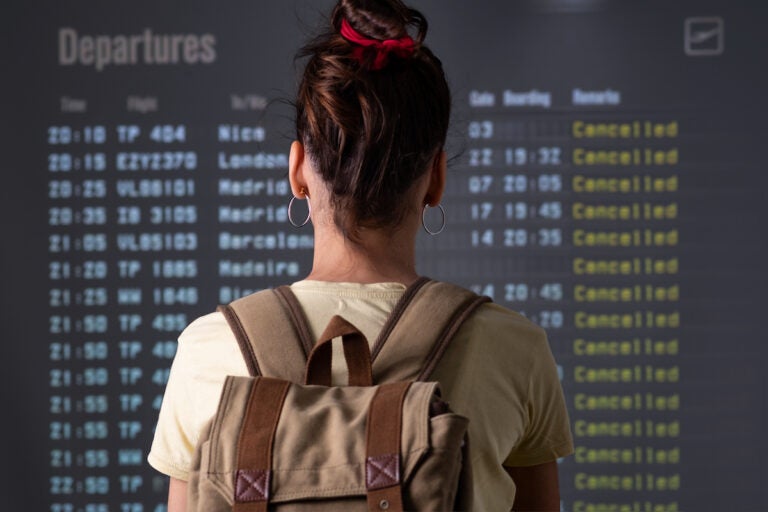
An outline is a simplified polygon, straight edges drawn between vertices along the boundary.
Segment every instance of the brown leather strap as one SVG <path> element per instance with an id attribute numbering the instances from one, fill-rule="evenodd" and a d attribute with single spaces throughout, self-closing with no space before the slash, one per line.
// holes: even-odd
<path id="1" fill-rule="evenodd" d="M 397 382 L 389 384 L 384 384 L 379 387 L 371 402 L 366 423 L 366 483 L 368 508 L 370 512 L 385 510 L 392 512 L 403 511 L 402 492 L 402 467 L 400 453 L 403 403 L 411 382 Z"/>
<path id="2" fill-rule="evenodd" d="M 345 358 L 349 373 L 349 386 L 372 386 L 373 380 L 370 351 L 367 339 L 356 327 L 337 314 L 332 318 L 309 357 L 307 364 L 305 378 L 305 384 L 332 386 L 332 342 L 334 338 L 341 337 L 343 345 Z"/>
<path id="3" fill-rule="evenodd" d="M 284 299 L 273 290 L 265 290 L 239 299 L 221 308 L 237 339 L 251 374 L 282 378 L 294 382 L 302 382 L 306 358 L 305 343 L 301 340 L 300 327 L 295 324 L 294 314 Z"/>
<path id="4" fill-rule="evenodd" d="M 286 381 L 261 377 L 254 379 L 239 437 L 237 470 L 235 475 L 234 512 L 266 512 L 270 497 L 272 458 L 272 448 L 280 414 L 290 383 Z"/>

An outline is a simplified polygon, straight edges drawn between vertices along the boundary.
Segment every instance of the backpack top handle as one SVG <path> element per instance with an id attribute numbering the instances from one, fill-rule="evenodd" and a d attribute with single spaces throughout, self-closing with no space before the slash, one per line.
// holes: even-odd
<path id="1" fill-rule="evenodd" d="M 366 337 L 352 324 L 340 316 L 336 315 L 330 321 L 308 359 L 305 376 L 305 384 L 331 386 L 332 382 L 331 364 L 332 360 L 332 342 L 334 338 L 341 337 L 346 361 L 349 372 L 349 386 L 371 386 L 373 382 L 373 376 L 370 349 Z"/>

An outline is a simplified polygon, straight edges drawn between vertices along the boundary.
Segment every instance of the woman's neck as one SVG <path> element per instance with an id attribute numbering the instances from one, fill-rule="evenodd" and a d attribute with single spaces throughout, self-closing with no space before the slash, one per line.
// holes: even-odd
<path id="1" fill-rule="evenodd" d="M 315 226 L 315 245 L 312 270 L 307 279 L 336 282 L 372 283 L 383 282 L 396 282 L 409 285 L 419 277 L 415 267 L 415 229 L 399 230 L 395 233 L 387 233 L 382 230 L 361 230 L 359 241 L 353 242 L 347 239 L 334 227 L 327 226 L 324 228 Z"/>

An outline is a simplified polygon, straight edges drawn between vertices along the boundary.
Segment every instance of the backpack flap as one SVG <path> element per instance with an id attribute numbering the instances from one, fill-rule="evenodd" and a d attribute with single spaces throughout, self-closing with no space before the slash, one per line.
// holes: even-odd
<path id="1" fill-rule="evenodd" d="M 459 476 L 461 449 L 468 422 L 467 418 L 451 413 L 430 417 L 430 404 L 440 399 L 437 383 L 411 383 L 402 397 L 402 422 L 400 427 L 398 475 L 394 472 L 386 453 L 369 455 L 366 432 L 371 402 L 379 391 L 402 383 L 371 387 L 341 387 L 307 386 L 285 383 L 286 390 L 274 431 L 262 424 L 253 428 L 247 421 L 247 410 L 262 418 L 271 416 L 258 393 L 259 381 L 285 382 L 271 379 L 243 377 L 227 377 L 210 437 L 208 467 L 200 470 L 230 504 L 235 504 L 236 493 L 247 499 L 261 499 L 259 492 L 273 504 L 299 503 L 305 500 L 362 498 L 363 510 L 369 510 L 365 504 L 366 494 L 372 486 L 383 490 L 391 486 L 396 475 L 404 487 L 403 507 L 423 509 L 422 503 L 434 503 L 441 498 L 444 508 L 425 506 L 429 509 L 452 509 L 456 485 L 445 485 L 445 474 L 455 473 L 456 482 Z M 238 449 L 232 438 L 240 438 L 240 444 L 257 444 L 271 438 L 270 467 L 238 467 Z M 255 485 L 254 489 L 236 489 L 243 474 Z M 409 489 L 415 485 L 419 488 L 418 497 L 412 499 Z M 370 457 L 384 463 L 372 468 Z M 428 493 L 448 495 L 428 498 Z M 253 436 L 262 441 L 252 443 L 248 440 Z M 423 474 L 425 469 L 432 471 L 431 475 Z M 384 417 L 390 409 L 385 407 Z"/>

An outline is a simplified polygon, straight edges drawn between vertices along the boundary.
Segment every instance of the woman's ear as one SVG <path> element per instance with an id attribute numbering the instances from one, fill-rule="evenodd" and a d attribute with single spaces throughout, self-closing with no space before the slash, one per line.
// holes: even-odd
<path id="1" fill-rule="evenodd" d="M 441 150 L 439 154 L 435 156 L 430 173 L 430 179 L 426 194 L 424 199 L 424 203 L 432 207 L 437 206 L 441 201 L 445 189 L 447 168 L 447 156 L 445 151 Z"/>
<path id="2" fill-rule="evenodd" d="M 291 146 L 289 156 L 289 162 L 288 177 L 292 192 L 295 197 L 302 199 L 306 196 L 309 188 L 305 177 L 306 155 L 303 144 L 298 141 L 294 141 Z"/>

